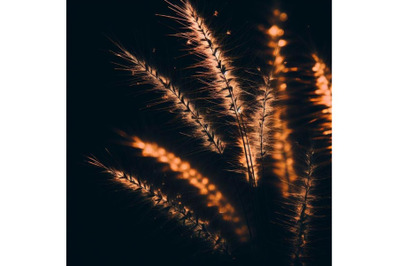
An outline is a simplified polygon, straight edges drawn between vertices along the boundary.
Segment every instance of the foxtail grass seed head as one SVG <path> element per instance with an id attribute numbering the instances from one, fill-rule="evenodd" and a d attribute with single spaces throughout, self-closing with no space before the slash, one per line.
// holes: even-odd
<path id="1" fill-rule="evenodd" d="M 184 31 L 175 35 L 186 39 L 192 50 L 193 54 L 197 55 L 200 59 L 199 65 L 206 69 L 201 76 L 211 81 L 210 89 L 213 97 L 222 99 L 227 114 L 234 117 L 238 129 L 241 146 L 242 154 L 239 155 L 239 162 L 243 162 L 243 165 L 246 170 L 247 180 L 254 186 L 256 186 L 256 170 L 254 154 L 252 153 L 246 123 L 242 115 L 244 106 L 241 99 L 244 92 L 238 82 L 238 78 L 234 73 L 234 68 L 232 64 L 232 59 L 229 58 L 217 39 L 206 24 L 204 19 L 188 1 L 182 0 L 180 5 L 168 2 L 170 9 L 177 13 L 175 18 L 183 27 Z"/>
<path id="2" fill-rule="evenodd" d="M 118 44 L 119 52 L 114 52 L 115 55 L 125 60 L 129 65 L 125 66 L 123 69 L 131 72 L 133 76 L 140 77 L 143 83 L 152 85 L 154 90 L 160 91 L 164 93 L 163 100 L 172 103 L 172 108 L 181 115 L 183 119 L 188 125 L 192 126 L 194 135 L 200 138 L 205 146 L 215 152 L 222 154 L 224 149 L 225 145 L 216 134 L 211 125 L 204 117 L 196 107 L 182 91 L 180 88 L 171 83 L 170 79 L 160 74 L 157 69 L 149 65 L 146 61 L 140 60 L 135 56 L 119 45 Z"/>
<path id="3" fill-rule="evenodd" d="M 153 189 L 152 186 L 144 182 L 141 182 L 138 178 L 123 171 L 115 169 L 116 168 L 107 167 L 94 157 L 90 157 L 88 160 L 89 164 L 103 169 L 104 172 L 111 175 L 114 181 L 121 184 L 132 191 L 139 194 L 144 198 L 150 200 L 153 206 L 157 206 L 164 210 L 168 210 L 168 216 L 172 219 L 178 221 L 183 221 L 183 225 L 192 231 L 194 235 L 210 243 L 215 250 L 225 251 L 227 250 L 226 241 L 219 234 L 211 233 L 207 228 L 210 222 L 206 220 L 195 218 L 194 211 L 180 203 L 178 204 L 170 199 L 161 189 Z"/>
<path id="4" fill-rule="evenodd" d="M 143 180 L 117 167 L 106 166 L 94 157 L 88 159 L 89 164 L 99 167 L 115 181 L 152 203 L 154 207 L 167 211 L 168 218 L 182 223 L 193 235 L 207 241 L 214 250 L 226 251 L 232 244 L 223 227 L 227 225 L 235 233 L 234 240 L 239 239 L 239 254 L 248 249 L 263 258 L 275 258 L 276 254 L 283 257 L 275 265 L 326 265 L 326 257 L 319 254 L 330 254 L 326 243 L 320 247 L 313 242 L 330 240 L 330 206 L 324 208 L 326 200 L 330 198 L 330 182 L 332 118 L 332 77 L 328 65 L 315 53 L 306 53 L 308 64 L 292 62 L 293 42 L 283 24 L 289 19 L 287 14 L 278 9 L 273 9 L 268 25 L 258 26 L 266 40 L 264 44 L 266 71 L 260 66 L 254 66 L 248 73 L 257 73 L 259 81 L 252 81 L 255 87 L 248 92 L 235 60 L 223 41 L 235 37 L 236 29 L 230 26 L 219 33 L 211 27 L 207 16 L 203 16 L 189 0 L 172 1 L 166 0 L 173 15 L 158 15 L 174 20 L 182 27 L 173 35 L 185 39 L 186 49 L 197 61 L 188 67 L 197 71 L 194 76 L 201 85 L 186 88 L 160 72 L 155 66 L 116 43 L 118 50 L 112 53 L 123 61 L 118 68 L 129 72 L 137 85 L 147 84 L 155 91 L 163 93 L 158 102 L 168 102 L 168 111 L 178 114 L 183 123 L 192 129 L 192 137 L 199 140 L 205 152 L 219 159 L 221 163 L 208 169 L 195 169 L 195 164 L 155 142 L 148 142 L 136 136 L 123 135 L 128 139 L 127 145 L 136 151 L 135 159 L 152 161 L 162 165 L 161 173 L 165 176 L 173 171 L 173 177 L 168 177 L 169 182 L 183 184 L 188 191 L 179 191 L 203 199 L 197 206 L 201 209 L 211 210 L 219 224 L 209 217 L 201 219 L 197 216 L 198 211 L 189 200 L 182 200 L 186 205 L 174 198 L 164 185 L 159 187 L 155 183 L 156 170 Z M 209 16 L 216 19 L 223 17 L 224 10 L 212 10 Z M 214 179 L 220 172 L 225 179 Z M 229 132 L 220 129 L 226 125 Z M 297 108 L 301 109 L 302 114 L 297 114 Z M 202 95 L 200 100 L 197 93 Z M 188 93 L 192 89 L 195 93 Z"/>
<path id="5" fill-rule="evenodd" d="M 235 231 L 238 235 L 241 241 L 248 241 L 248 234 L 246 226 L 243 221 L 234 208 L 223 194 L 209 178 L 204 176 L 197 170 L 191 167 L 190 163 L 181 159 L 173 153 L 155 143 L 145 142 L 136 136 L 132 138 L 131 146 L 142 151 L 142 156 L 155 158 L 158 162 L 167 164 L 172 171 L 180 173 L 177 178 L 187 180 L 190 185 L 197 188 L 199 194 L 206 196 L 207 200 L 207 207 L 217 207 L 219 213 L 222 217 L 223 220 L 231 222 L 234 225 Z"/>

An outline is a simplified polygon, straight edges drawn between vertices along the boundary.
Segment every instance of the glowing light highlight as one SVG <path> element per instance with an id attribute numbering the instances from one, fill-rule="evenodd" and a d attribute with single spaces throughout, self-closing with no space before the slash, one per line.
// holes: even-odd
<path id="1" fill-rule="evenodd" d="M 247 178 L 252 186 L 256 186 L 256 174 L 253 155 L 248 138 L 248 133 L 242 113 L 244 107 L 241 98 L 244 93 L 240 85 L 237 81 L 238 79 L 233 72 L 232 60 L 228 57 L 213 34 L 206 25 L 203 19 L 188 1 L 181 1 L 182 5 L 176 5 L 166 1 L 170 4 L 170 9 L 177 13 L 177 17 L 173 17 L 178 22 L 184 26 L 188 31 L 176 34 L 178 36 L 191 41 L 192 45 L 192 53 L 196 55 L 201 59 L 196 66 L 208 69 L 199 77 L 204 77 L 209 85 L 213 98 L 221 99 L 227 113 L 235 118 L 241 140 L 243 152 L 246 164 L 242 165 L 247 169 Z M 231 35 L 231 29 L 225 33 Z M 210 77 L 214 77 L 212 81 L 209 82 Z"/>
<path id="2" fill-rule="evenodd" d="M 253 158 L 257 158 L 258 166 L 256 169 L 256 185 L 259 180 L 260 174 L 259 172 L 263 173 L 264 169 L 264 160 L 266 156 L 270 151 L 271 139 L 272 131 L 273 121 L 272 121 L 274 108 L 272 107 L 272 103 L 275 98 L 272 91 L 268 78 L 264 78 L 264 85 L 260 87 L 259 93 L 256 98 L 256 103 L 254 106 L 255 111 L 248 123 L 252 129 L 250 137 L 251 141 L 253 154 Z"/>
<path id="3" fill-rule="evenodd" d="M 116 44 L 120 51 L 113 54 L 132 64 L 129 66 L 121 66 L 123 71 L 124 70 L 131 72 L 133 76 L 140 78 L 141 82 L 137 82 L 137 84 L 152 84 L 154 90 L 157 90 L 164 93 L 162 100 L 172 103 L 172 111 L 175 111 L 180 114 L 186 123 L 192 126 L 194 135 L 200 138 L 204 146 L 215 152 L 222 154 L 224 149 L 225 145 L 212 128 L 210 121 L 207 121 L 203 115 L 199 112 L 197 108 L 186 96 L 181 89 L 171 83 L 171 80 L 159 73 L 156 68 L 149 65 L 146 61 L 140 60 L 121 46 Z"/>
<path id="4" fill-rule="evenodd" d="M 275 111 L 273 117 L 274 127 L 275 131 L 273 135 L 274 142 L 272 154 L 272 158 L 274 159 L 273 172 L 281 179 L 280 186 L 283 197 L 289 197 L 291 183 L 297 180 L 297 175 L 294 168 L 294 161 L 290 135 L 292 131 L 289 127 L 287 122 L 283 118 L 287 112 L 285 105 L 280 105 L 275 108 Z M 275 94 L 278 101 L 287 100 L 288 98 L 286 77 L 282 74 L 299 70 L 296 68 L 287 68 L 285 65 L 285 58 L 281 51 L 289 42 L 283 38 L 284 34 L 284 30 L 279 27 L 280 22 L 285 21 L 288 19 L 286 14 L 276 9 L 274 12 L 274 20 L 276 24 L 272 25 L 269 29 L 261 28 L 269 38 L 268 47 L 272 49 L 274 58 L 272 63 L 271 80 L 275 80 L 276 82 Z"/>
<path id="5" fill-rule="evenodd" d="M 141 181 L 133 175 L 130 175 L 123 171 L 108 167 L 103 164 L 95 158 L 89 158 L 89 163 L 102 169 L 113 177 L 113 180 L 123 185 L 127 188 L 135 192 L 140 194 L 151 202 L 153 206 L 157 206 L 163 209 L 168 209 L 168 216 L 177 221 L 183 221 L 183 225 L 193 231 L 193 235 L 203 239 L 209 242 L 215 250 L 227 251 L 227 247 L 226 240 L 222 238 L 219 233 L 212 233 L 207 229 L 209 225 L 209 221 L 195 217 L 193 211 L 189 208 L 172 200 L 168 199 L 167 195 L 162 192 L 161 189 L 154 189 L 148 184 Z"/>
<path id="6" fill-rule="evenodd" d="M 187 180 L 189 184 L 197 188 L 200 194 L 206 196 L 207 200 L 207 207 L 217 207 L 219 213 L 222 217 L 223 220 L 232 222 L 236 232 L 240 238 L 241 241 L 247 241 L 248 235 L 247 228 L 233 207 L 218 189 L 216 185 L 211 182 L 210 179 L 204 176 L 195 169 L 190 166 L 189 162 L 183 160 L 174 154 L 154 143 L 145 142 L 137 137 L 133 137 L 133 141 L 131 143 L 132 147 L 142 150 L 142 156 L 155 158 L 159 162 L 168 164 L 170 169 L 175 172 L 179 173 L 178 178 Z"/>
<path id="7" fill-rule="evenodd" d="M 316 54 L 312 54 L 313 59 L 315 60 L 315 64 L 312 68 L 315 78 L 315 84 L 317 88 L 314 92 L 316 94 L 310 100 L 315 103 L 313 104 L 325 106 L 325 108 L 322 112 L 321 116 L 327 121 L 321 125 L 321 130 L 324 135 L 328 135 L 332 134 L 332 93 L 331 74 L 330 70 L 323 61 L 323 60 L 319 58 Z"/>

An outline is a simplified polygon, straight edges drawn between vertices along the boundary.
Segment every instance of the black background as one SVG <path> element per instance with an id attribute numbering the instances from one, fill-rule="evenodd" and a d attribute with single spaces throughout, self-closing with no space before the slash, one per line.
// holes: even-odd
<path id="1" fill-rule="evenodd" d="M 164 264 L 175 265 L 190 261 L 198 261 L 201 266 L 203 258 L 199 254 L 193 256 L 194 251 L 172 233 L 161 231 L 153 232 L 158 224 L 153 221 L 151 213 L 145 213 L 132 203 L 130 195 L 111 184 L 94 168 L 87 165 L 85 157 L 91 154 L 100 154 L 113 143 L 116 135 L 114 129 L 124 129 L 130 132 L 143 131 L 150 135 L 162 134 L 161 138 L 165 141 L 173 141 L 173 135 L 177 130 L 164 122 L 168 117 L 156 112 L 143 110 L 151 96 L 131 93 L 136 88 L 128 86 L 130 81 L 127 75 L 116 70 L 112 63 L 116 59 L 110 54 L 109 49 L 115 49 L 109 38 L 120 42 L 128 48 L 134 49 L 155 62 L 173 75 L 179 75 L 179 71 L 171 71 L 171 66 L 185 65 L 184 60 L 174 59 L 181 50 L 176 39 L 166 35 L 174 32 L 178 25 L 167 19 L 155 16 L 155 14 L 171 14 L 166 3 L 160 0 L 134 1 L 79 1 L 68 0 L 67 5 L 67 184 L 67 243 L 68 265 L 152 265 Z M 331 56 L 331 1 L 305 1 L 283 1 L 278 5 L 289 14 L 288 29 L 307 44 L 312 51 L 315 47 L 329 64 Z M 265 1 L 225 1 L 200 1 L 196 2 L 204 14 L 211 14 L 214 9 L 220 14 L 214 22 L 222 28 L 231 30 L 234 39 L 246 44 L 247 50 L 258 45 L 256 41 L 248 37 L 257 23 L 267 23 L 267 15 L 272 3 Z M 167 130 L 158 131 L 162 124 Z M 184 146 L 187 142 L 179 144 Z"/>

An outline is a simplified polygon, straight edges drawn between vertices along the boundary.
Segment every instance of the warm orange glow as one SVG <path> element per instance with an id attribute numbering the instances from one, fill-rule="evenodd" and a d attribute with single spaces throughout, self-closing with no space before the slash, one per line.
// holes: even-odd
<path id="1" fill-rule="evenodd" d="M 94 158 L 89 158 L 89 163 L 102 169 L 113 177 L 113 180 L 138 193 L 141 193 L 145 198 L 150 200 L 154 206 L 168 207 L 168 215 L 172 218 L 178 221 L 185 220 L 184 225 L 192 230 L 196 236 L 208 241 L 213 245 L 214 249 L 226 248 L 226 242 L 219 233 L 209 234 L 211 233 L 203 229 L 207 228 L 210 222 L 207 220 L 199 218 L 197 219 L 191 214 L 195 213 L 189 207 L 183 206 L 179 201 L 179 207 L 170 201 L 165 193 L 160 189 L 153 190 L 147 183 L 141 182 L 134 176 L 122 171 L 106 166 Z M 138 146 L 143 146 L 142 144 L 138 143 Z"/>
<path id="2" fill-rule="evenodd" d="M 331 74 L 330 70 L 323 61 L 323 60 L 319 58 L 316 54 L 312 54 L 313 59 L 315 60 L 315 64 L 312 68 L 312 70 L 316 79 L 315 84 L 317 88 L 314 92 L 316 97 L 314 97 L 310 100 L 317 105 L 325 106 L 325 108 L 322 112 L 321 116 L 326 120 L 321 126 L 321 130 L 324 135 L 328 135 L 332 134 L 332 93 Z"/>
<path id="3" fill-rule="evenodd" d="M 257 96 L 256 97 L 256 103 L 253 107 L 255 111 L 253 115 L 249 118 L 248 122 L 249 126 L 253 129 L 250 136 L 252 148 L 252 156 L 257 159 L 258 166 L 255 170 L 255 177 L 256 186 L 259 182 L 259 178 L 263 176 L 265 159 L 270 153 L 272 123 L 272 114 L 274 109 L 272 103 L 274 102 L 275 98 L 267 77 L 264 77 L 264 82 L 260 88 Z"/>
<path id="4" fill-rule="evenodd" d="M 170 79 L 160 74 L 157 69 L 148 64 L 146 61 L 138 59 L 138 58 L 122 47 L 116 44 L 119 48 L 120 52 L 113 53 L 131 64 L 122 69 L 129 71 L 134 75 L 142 76 L 143 84 L 150 84 L 153 86 L 153 90 L 157 90 L 163 93 L 162 100 L 172 103 L 171 107 L 173 111 L 180 114 L 183 119 L 188 125 L 192 126 L 194 135 L 198 137 L 202 140 L 204 146 L 211 150 L 221 154 L 223 152 L 225 145 L 212 129 L 212 125 L 190 100 L 186 96 L 179 87 L 172 84 Z M 189 38 L 187 42 L 192 42 Z"/>
<path id="5" fill-rule="evenodd" d="M 267 30 L 267 32 L 270 36 L 275 37 L 279 37 L 283 36 L 284 32 L 284 30 L 279 28 L 277 25 L 273 25 L 272 27 Z"/>
<path id="6" fill-rule="evenodd" d="M 238 146 L 241 147 L 242 151 L 241 155 L 238 157 L 239 161 L 240 164 L 244 166 L 249 162 L 254 160 L 254 158 L 257 158 L 255 152 L 257 148 L 253 146 L 251 150 L 248 143 L 243 143 L 242 139 L 238 139 Z M 252 173 L 246 172 L 246 177 L 248 182 L 250 183 L 254 182 L 254 186 L 258 186 L 257 185 L 259 178 L 258 168 L 257 167 L 253 167 L 253 171 Z M 260 121 L 254 121 L 254 123 L 258 123 Z M 248 147 L 246 151 L 245 150 L 246 147 Z"/>
<path id="7" fill-rule="evenodd" d="M 284 47 L 287 43 L 288 42 L 282 39 L 281 38 L 278 42 L 278 46 L 280 47 Z"/>
<path id="8" fill-rule="evenodd" d="M 281 115 L 281 111 L 277 111 L 275 116 L 276 120 L 276 124 L 277 130 L 274 135 L 276 142 L 272 156 L 276 161 L 274 171 L 277 175 L 284 178 L 284 182 L 289 184 L 297 179 L 296 173 L 294 169 L 294 163 L 292 149 L 289 138 L 291 131 L 288 127 L 286 122 L 282 121 L 280 117 Z M 285 185 L 283 192 L 287 192 L 289 187 Z"/>
<path id="9" fill-rule="evenodd" d="M 279 18 L 279 20 L 283 22 L 287 20 L 288 18 L 288 17 L 286 13 L 282 12 L 278 9 L 276 9 L 273 11 L 273 15 L 277 18 Z"/>
<path id="10" fill-rule="evenodd" d="M 316 54 L 312 55 L 316 63 L 315 64 L 312 69 L 316 78 L 316 85 L 318 89 L 314 92 L 320 96 L 317 100 L 319 104 L 322 104 L 330 108 L 332 107 L 332 101 L 331 96 L 332 98 L 331 83 L 331 76 L 329 68 L 326 65 Z"/>
<path id="11" fill-rule="evenodd" d="M 168 164 L 171 170 L 179 173 L 178 178 L 187 180 L 189 184 L 197 188 L 200 194 L 206 196 L 207 200 L 207 207 L 217 207 L 220 214 L 225 221 L 233 221 L 235 229 L 243 226 L 243 222 L 238 215 L 233 207 L 217 188 L 216 185 L 211 183 L 210 179 L 204 176 L 195 169 L 190 166 L 190 163 L 183 160 L 172 153 L 165 151 L 167 150 L 154 143 L 145 142 L 137 137 L 133 137 L 133 141 L 131 143 L 132 147 L 137 148 L 142 150 L 142 156 L 155 158 L 157 161 Z M 247 231 L 238 236 L 241 238 L 247 238 Z M 163 156 L 167 152 L 169 156 Z"/>
<path id="12" fill-rule="evenodd" d="M 275 108 L 273 121 L 275 130 L 273 138 L 275 140 L 273 146 L 272 157 L 274 160 L 274 173 L 281 179 L 280 188 L 283 196 L 288 198 L 290 190 L 290 184 L 297 180 L 297 175 L 294 169 L 294 162 L 292 148 L 290 138 L 291 130 L 282 117 L 286 114 L 286 106 L 279 106 Z M 264 31 L 269 37 L 268 47 L 273 50 L 274 61 L 272 62 L 273 68 L 271 75 L 271 78 L 276 80 L 277 87 L 275 93 L 278 100 L 284 100 L 288 98 L 287 89 L 287 84 L 286 77 L 282 74 L 299 70 L 295 67 L 287 68 L 285 64 L 285 58 L 281 52 L 281 49 L 286 46 L 288 42 L 282 38 L 284 34 L 284 30 L 277 25 L 273 25 L 272 27 Z M 287 21 L 287 14 L 283 13 L 278 10 L 274 10 L 274 14 L 276 20 Z"/>
<path id="13" fill-rule="evenodd" d="M 249 146 L 248 134 L 242 113 L 245 106 L 243 106 L 242 95 L 246 93 L 241 88 L 241 84 L 237 82 L 238 78 L 232 70 L 234 69 L 231 63 L 232 59 L 227 56 L 220 44 L 220 40 L 217 39 L 209 29 L 204 20 L 193 7 L 189 1 L 182 1 L 182 5 L 178 5 L 168 2 L 171 8 L 178 16 L 177 20 L 189 30 L 177 35 L 193 42 L 191 46 L 194 55 L 198 55 L 201 59 L 199 66 L 206 69 L 200 74 L 208 79 L 213 78 L 213 80 L 207 88 L 213 99 L 221 99 L 225 110 L 222 115 L 234 116 L 240 135 L 244 155 L 246 159 L 246 163 L 242 166 L 247 169 L 247 174 L 251 185 L 255 185 L 255 168 L 250 145 Z M 227 30 L 226 34 L 231 35 L 231 30 Z M 278 29 L 278 34 L 281 32 Z"/>
<path id="14" fill-rule="evenodd" d="M 262 107 L 253 123 L 253 128 L 260 128 L 252 137 L 253 141 L 253 150 L 256 150 L 258 157 L 262 160 L 266 153 L 265 146 L 269 145 L 274 138 L 271 155 L 276 161 L 274 166 L 275 172 L 282 180 L 282 185 L 281 189 L 284 193 L 288 191 L 288 185 L 289 179 L 294 180 L 293 169 L 293 160 L 290 160 L 292 154 L 285 154 L 286 150 L 291 150 L 290 144 L 288 144 L 289 129 L 280 121 L 283 112 L 285 112 L 284 107 L 271 108 L 271 101 L 287 99 L 286 86 L 285 77 L 281 74 L 296 70 L 293 68 L 286 68 L 285 63 L 285 59 L 280 50 L 287 45 L 288 41 L 282 38 L 284 34 L 284 30 L 279 26 L 280 22 L 287 20 L 287 15 L 276 9 L 273 11 L 275 19 L 274 24 L 268 29 L 263 26 L 259 26 L 259 29 L 263 31 L 269 38 L 267 45 L 270 49 L 273 60 L 269 62 L 272 66 L 272 70 L 268 79 L 267 84 L 271 80 L 275 80 L 277 85 L 273 93 L 273 97 L 269 96 L 267 101 L 265 97 L 269 91 L 264 89 L 264 94 L 257 98 L 257 102 L 263 102 Z M 270 137 L 271 128 L 277 128 L 273 132 L 273 138 Z M 268 115 L 273 114 L 272 120 Z"/>
<path id="15" fill-rule="evenodd" d="M 313 184 L 313 176 L 315 165 L 312 164 L 311 159 L 315 151 L 311 151 L 306 154 L 307 155 L 306 160 L 308 165 L 303 177 L 297 185 L 296 190 L 289 193 L 289 199 L 288 203 L 293 210 L 293 214 L 294 214 L 291 218 L 293 224 L 292 231 L 295 235 L 295 241 L 301 245 L 295 245 L 294 256 L 302 256 L 303 250 L 304 245 L 307 243 L 306 240 L 309 230 L 307 225 L 310 217 L 314 213 L 314 208 L 312 203 L 316 196 L 311 193 Z"/>
<path id="16" fill-rule="evenodd" d="M 216 98 L 220 97 L 221 89 L 226 87 L 226 82 L 228 82 L 231 89 L 224 92 L 228 95 L 223 95 L 223 99 L 227 110 L 231 110 L 231 100 L 228 94 L 233 94 L 237 102 L 236 112 L 242 104 L 238 96 L 242 93 L 239 85 L 235 80 L 237 79 L 230 70 L 232 67 L 229 60 L 224 53 L 217 40 L 204 22 L 204 20 L 197 12 L 188 1 L 184 1 L 183 6 L 181 6 L 169 3 L 172 10 L 176 12 L 178 16 L 186 22 L 190 31 L 180 34 L 179 36 L 191 41 L 192 47 L 196 55 L 197 54 L 202 56 L 201 66 L 208 68 L 208 72 L 203 74 L 206 76 L 213 76 L 219 81 L 214 84 L 213 92 Z M 214 11 L 214 16 L 218 16 L 218 11 Z M 225 33 L 230 36 L 231 30 L 229 30 Z"/>

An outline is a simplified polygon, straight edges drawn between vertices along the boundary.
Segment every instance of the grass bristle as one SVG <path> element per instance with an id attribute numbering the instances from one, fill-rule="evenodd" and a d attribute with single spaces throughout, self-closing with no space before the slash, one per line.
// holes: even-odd
<path id="1" fill-rule="evenodd" d="M 155 189 L 149 184 L 141 180 L 136 177 L 121 170 L 106 166 L 94 157 L 88 157 L 88 163 L 92 165 L 100 168 L 106 173 L 111 175 L 114 181 L 121 184 L 133 192 L 141 195 L 145 199 L 149 200 L 152 204 L 154 206 L 166 213 L 170 219 L 177 221 L 188 229 L 192 231 L 193 235 L 209 243 L 215 251 L 227 252 L 228 248 L 226 240 L 222 238 L 222 236 L 217 233 L 213 233 L 208 229 L 209 221 L 196 217 L 195 212 L 176 200 L 170 198 L 160 189 Z"/>
<path id="2" fill-rule="evenodd" d="M 204 146 L 218 153 L 222 154 L 224 150 L 225 146 L 224 142 L 218 137 L 212 127 L 211 123 L 205 119 L 203 115 L 183 92 L 180 88 L 171 83 L 170 79 L 166 78 L 157 71 L 157 69 L 151 66 L 145 61 L 139 59 L 121 46 L 118 44 L 119 52 L 112 52 L 130 64 L 122 67 L 121 69 L 131 72 L 133 76 L 140 78 L 143 84 L 149 84 L 153 86 L 153 89 L 164 93 L 162 100 L 172 103 L 172 108 L 181 115 L 185 122 L 194 128 L 194 135 L 202 139 Z"/>

